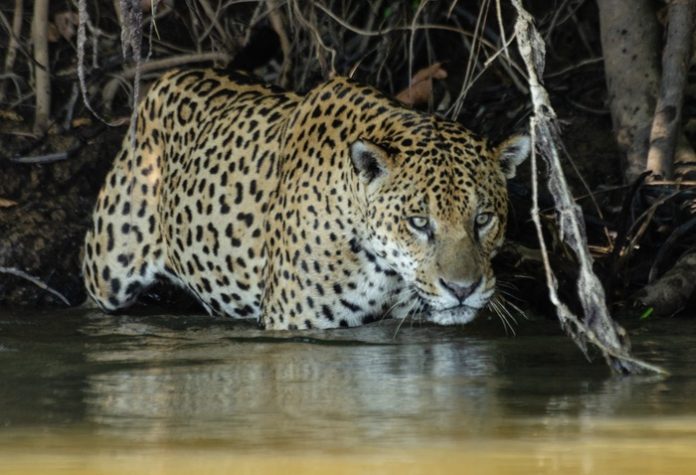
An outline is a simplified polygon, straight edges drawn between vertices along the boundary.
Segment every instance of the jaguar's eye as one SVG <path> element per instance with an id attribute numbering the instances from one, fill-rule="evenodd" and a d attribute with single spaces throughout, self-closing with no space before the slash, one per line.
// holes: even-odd
<path id="1" fill-rule="evenodd" d="M 481 229 L 485 227 L 491 223 L 493 219 L 493 213 L 488 212 L 484 212 L 478 214 L 475 219 L 476 228 Z"/>
<path id="2" fill-rule="evenodd" d="M 412 216 L 407 219 L 410 226 L 415 230 L 423 232 L 428 230 L 430 222 L 429 218 L 421 216 Z"/>

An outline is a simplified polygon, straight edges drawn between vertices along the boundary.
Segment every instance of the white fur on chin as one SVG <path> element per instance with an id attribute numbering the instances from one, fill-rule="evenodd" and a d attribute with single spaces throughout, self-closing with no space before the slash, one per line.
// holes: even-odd
<path id="1" fill-rule="evenodd" d="M 448 325 L 465 324 L 471 322 L 476 316 L 479 310 L 480 309 L 464 306 L 454 308 L 436 311 L 432 311 L 427 315 L 427 320 L 440 325 Z"/>

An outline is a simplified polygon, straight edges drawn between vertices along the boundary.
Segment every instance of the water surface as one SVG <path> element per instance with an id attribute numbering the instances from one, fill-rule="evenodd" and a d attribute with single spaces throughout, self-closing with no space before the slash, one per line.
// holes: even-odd
<path id="1" fill-rule="evenodd" d="M 109 316 L 90 310 L 32 312 L 0 311 L 0 473 L 420 473 L 696 473 L 696 322 L 686 320 L 632 324 L 630 330 L 636 354 L 670 370 L 671 377 L 611 377 L 601 360 L 589 364 L 554 322 L 520 321 L 516 336 L 506 335 L 500 323 L 484 318 L 471 326 L 447 328 L 386 321 L 355 329 L 288 333 L 258 331 L 252 323 L 190 315 L 133 315 Z"/>

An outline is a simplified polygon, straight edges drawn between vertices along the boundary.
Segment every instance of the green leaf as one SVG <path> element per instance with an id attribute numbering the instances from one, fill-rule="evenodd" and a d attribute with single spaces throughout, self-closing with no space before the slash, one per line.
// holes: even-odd
<path id="1" fill-rule="evenodd" d="M 652 307 L 648 307 L 641 315 L 639 319 L 642 320 L 644 320 L 650 317 L 652 314 L 654 310 L 654 308 Z"/>

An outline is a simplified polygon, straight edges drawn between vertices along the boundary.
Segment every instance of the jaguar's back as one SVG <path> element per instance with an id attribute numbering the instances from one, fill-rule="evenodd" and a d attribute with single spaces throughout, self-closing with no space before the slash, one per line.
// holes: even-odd
<path id="1" fill-rule="evenodd" d="M 283 118 L 296 106 L 297 96 L 259 84 L 241 75 L 231 75 L 210 70 L 170 72 L 155 83 L 139 108 L 134 149 L 128 133 L 96 203 L 93 226 L 87 233 L 83 267 L 88 293 L 106 310 L 115 310 L 129 304 L 161 274 L 185 286 L 214 314 L 233 301 L 236 315 L 243 316 L 257 315 L 260 303 L 260 273 L 264 264 L 262 231 L 263 221 L 269 198 L 277 183 L 277 155 Z"/>

